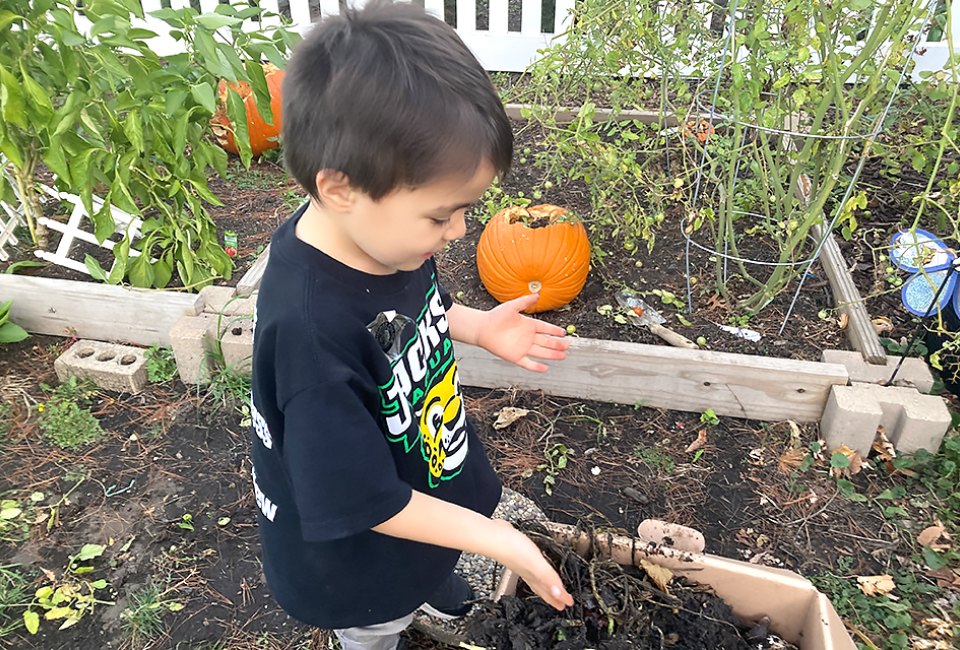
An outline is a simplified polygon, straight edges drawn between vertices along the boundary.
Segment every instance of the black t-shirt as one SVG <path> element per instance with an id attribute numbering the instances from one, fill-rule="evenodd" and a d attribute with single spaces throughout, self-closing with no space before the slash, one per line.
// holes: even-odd
<path id="1" fill-rule="evenodd" d="M 431 595 L 455 566 L 460 552 L 387 536 L 369 530 L 405 508 L 414 489 L 490 516 L 500 497 L 500 484 L 465 413 L 446 316 L 451 298 L 440 289 L 432 259 L 415 271 L 376 276 L 348 267 L 294 237 L 296 222 L 303 213 L 302 207 L 274 233 L 256 305 L 253 361 L 253 478 L 266 579 L 280 605 L 293 617 L 320 628 L 343 628 L 381 623 L 411 613 Z"/>

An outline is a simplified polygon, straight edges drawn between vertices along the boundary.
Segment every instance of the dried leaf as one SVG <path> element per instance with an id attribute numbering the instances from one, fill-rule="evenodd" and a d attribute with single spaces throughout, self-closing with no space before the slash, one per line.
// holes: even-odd
<path id="1" fill-rule="evenodd" d="M 862 592 L 867 596 L 888 595 L 896 586 L 890 575 L 884 574 L 885 575 L 863 576 L 858 576 L 857 581 Z"/>
<path id="2" fill-rule="evenodd" d="M 875 331 L 880 336 L 893 330 L 893 326 L 892 322 L 889 318 L 881 316 L 872 319 L 872 324 Z"/>
<path id="3" fill-rule="evenodd" d="M 838 319 L 838 325 L 840 330 L 843 331 L 847 328 L 849 321 L 849 317 L 847 313 L 842 313 Z"/>
<path id="4" fill-rule="evenodd" d="M 873 450 L 878 453 L 877 461 L 889 462 L 896 458 L 896 452 L 894 447 L 886 435 L 885 429 L 882 425 L 878 426 L 876 436 L 872 446 Z"/>
<path id="5" fill-rule="evenodd" d="M 519 419 L 529 414 L 530 410 L 514 407 L 504 407 L 498 412 L 496 421 L 493 426 L 495 430 L 499 430 L 507 427 Z"/>
<path id="6" fill-rule="evenodd" d="M 641 566 L 659 589 L 665 593 L 670 594 L 668 586 L 674 574 L 668 569 L 642 558 L 640 561 Z"/>
<path id="7" fill-rule="evenodd" d="M 791 431 L 790 434 L 790 447 L 795 448 L 799 448 L 802 446 L 801 437 L 801 432 L 798 423 L 793 420 L 787 420 Z"/>
<path id="8" fill-rule="evenodd" d="M 926 528 L 917 535 L 917 542 L 921 545 L 927 547 L 932 547 L 940 538 L 945 532 L 945 528 L 941 525 L 934 525 Z"/>
<path id="9" fill-rule="evenodd" d="M 705 428 L 700 430 L 696 439 L 686 448 L 685 453 L 691 453 L 696 451 L 702 448 L 706 445 L 707 441 L 707 432 Z"/>
<path id="10" fill-rule="evenodd" d="M 954 632 L 953 630 L 954 624 L 950 621 L 935 617 L 922 619 L 924 627 L 930 628 L 927 632 L 927 637 L 931 639 L 945 639 L 954 637 Z"/>

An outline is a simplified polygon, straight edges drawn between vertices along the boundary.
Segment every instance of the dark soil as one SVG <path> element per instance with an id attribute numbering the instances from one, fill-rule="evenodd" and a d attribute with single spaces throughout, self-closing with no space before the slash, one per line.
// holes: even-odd
<path id="1" fill-rule="evenodd" d="M 538 526 L 526 531 L 536 542 L 555 566 L 574 598 L 574 605 L 561 613 L 549 606 L 520 583 L 517 594 L 505 596 L 495 603 L 485 603 L 471 614 L 467 627 L 470 640 L 484 647 L 502 650 L 582 650 L 588 648 L 603 650 L 625 650 L 631 648 L 657 648 L 665 645 L 677 650 L 701 650 L 708 647 L 735 650 L 767 647 L 745 639 L 754 626 L 743 628 L 728 605 L 708 591 L 688 583 L 681 578 L 669 580 L 669 585 L 662 585 L 641 568 L 625 567 L 597 557 L 583 558 L 552 540 L 547 532 Z"/>

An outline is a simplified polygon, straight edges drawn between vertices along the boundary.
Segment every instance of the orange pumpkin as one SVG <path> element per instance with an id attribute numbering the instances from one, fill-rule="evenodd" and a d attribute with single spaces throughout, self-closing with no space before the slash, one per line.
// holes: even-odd
<path id="1" fill-rule="evenodd" d="M 218 86 L 219 107 L 211 122 L 215 137 L 219 145 L 231 153 L 238 154 L 239 150 L 234 138 L 232 125 L 227 116 L 226 107 L 228 88 L 237 91 L 243 100 L 246 112 L 248 133 L 253 156 L 259 156 L 264 152 L 277 146 L 282 124 L 281 115 L 281 89 L 284 72 L 272 64 L 264 64 L 263 68 L 271 99 L 270 103 L 274 124 L 268 124 L 257 111 L 255 95 L 250 85 L 245 82 L 231 83 L 221 80 Z"/>
<path id="2" fill-rule="evenodd" d="M 545 204 L 525 208 L 516 206 L 504 209 L 491 218 L 481 235 L 477 250 L 477 262 L 480 279 L 489 293 L 502 303 L 532 293 L 540 293 L 540 298 L 527 312 L 531 313 L 552 310 L 566 305 L 578 295 L 584 286 L 589 269 L 590 247 L 586 230 L 581 222 L 570 215 L 561 207 Z"/>

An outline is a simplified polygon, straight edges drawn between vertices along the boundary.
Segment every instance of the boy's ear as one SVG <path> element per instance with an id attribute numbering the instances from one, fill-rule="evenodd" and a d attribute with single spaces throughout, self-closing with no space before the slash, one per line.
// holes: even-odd
<path id="1" fill-rule="evenodd" d="M 315 179 L 318 199 L 325 206 L 340 211 L 347 211 L 353 206 L 356 196 L 356 190 L 351 186 L 349 178 L 342 172 L 330 169 L 322 169 L 317 174 Z"/>

